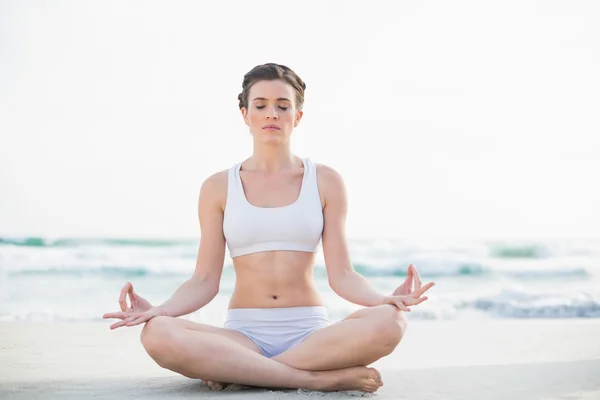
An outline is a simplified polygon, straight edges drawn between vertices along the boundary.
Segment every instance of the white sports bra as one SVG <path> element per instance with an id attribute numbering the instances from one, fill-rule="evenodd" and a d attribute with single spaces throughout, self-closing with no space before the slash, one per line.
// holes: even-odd
<path id="1" fill-rule="evenodd" d="M 323 212 L 317 184 L 316 165 L 308 158 L 303 158 L 304 172 L 300 193 L 296 201 L 288 206 L 270 208 L 253 206 L 247 199 L 244 192 L 240 175 L 241 162 L 234 165 L 228 172 L 228 187 L 226 204 L 224 212 L 223 230 L 231 258 L 258 252 L 281 250 L 308 252 L 316 253 L 323 229 Z"/>

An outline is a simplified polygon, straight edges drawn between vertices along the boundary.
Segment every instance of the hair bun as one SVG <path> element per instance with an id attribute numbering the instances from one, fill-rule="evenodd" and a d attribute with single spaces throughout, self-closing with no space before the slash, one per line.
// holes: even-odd
<path id="1" fill-rule="evenodd" d="M 239 108 L 248 107 L 247 100 L 251 86 L 258 81 L 263 80 L 270 80 L 281 79 L 285 81 L 293 87 L 295 92 L 296 98 L 295 104 L 298 109 L 302 109 L 304 101 L 304 92 L 306 88 L 306 85 L 300 77 L 290 68 L 284 65 L 273 63 L 268 63 L 255 66 L 252 70 L 245 74 L 242 84 L 242 93 L 238 94 Z"/>

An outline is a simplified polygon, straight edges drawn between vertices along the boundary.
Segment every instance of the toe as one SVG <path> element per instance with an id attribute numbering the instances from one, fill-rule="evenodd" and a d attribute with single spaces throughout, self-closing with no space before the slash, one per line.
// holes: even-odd
<path id="1" fill-rule="evenodd" d="M 371 369 L 370 374 L 370 378 L 377 382 L 381 381 L 381 376 L 377 370 L 372 368 Z"/>
<path id="2" fill-rule="evenodd" d="M 380 372 L 375 369 L 374 370 L 374 371 L 376 375 L 376 380 L 381 386 L 383 383 L 382 377 L 380 373 Z"/>
<path id="3" fill-rule="evenodd" d="M 380 386 L 376 383 L 372 381 L 370 382 L 365 384 L 363 388 L 363 391 L 368 392 L 375 392 L 379 387 Z"/>

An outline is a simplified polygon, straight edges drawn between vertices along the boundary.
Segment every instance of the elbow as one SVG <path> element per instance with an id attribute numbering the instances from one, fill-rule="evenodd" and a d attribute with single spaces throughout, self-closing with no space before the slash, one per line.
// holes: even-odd
<path id="1" fill-rule="evenodd" d="M 219 282 L 217 281 L 215 282 L 207 281 L 205 286 L 204 287 L 204 288 L 208 294 L 209 294 L 211 299 L 212 299 L 218 295 L 220 288 Z"/>
<path id="2" fill-rule="evenodd" d="M 338 277 L 331 274 L 328 274 L 328 283 L 330 288 L 336 293 L 337 293 L 337 289 L 339 281 Z"/>
<path id="3" fill-rule="evenodd" d="M 209 295 L 211 299 L 215 297 L 218 293 L 220 289 L 220 279 L 212 279 L 208 277 L 197 275 L 195 274 L 190 280 L 194 282 L 194 287 L 199 287 L 198 293 L 201 293 L 205 295 Z"/>
<path id="4" fill-rule="evenodd" d="M 341 275 L 330 276 L 328 280 L 328 283 L 330 287 L 334 292 L 335 293 L 341 296 L 341 292 L 343 287 L 343 280 L 344 274 L 339 274 Z"/>
<path id="5" fill-rule="evenodd" d="M 205 286 L 205 292 L 209 298 L 211 300 L 215 298 L 219 292 L 219 286 L 217 285 L 211 285 L 209 286 Z"/>
<path id="6" fill-rule="evenodd" d="M 218 284 L 217 284 L 213 287 L 213 291 L 212 289 L 211 294 L 212 298 L 216 297 L 218 294 L 220 290 L 220 288 Z"/>
<path id="7" fill-rule="evenodd" d="M 333 291 L 333 292 L 339 295 L 338 291 L 336 287 L 335 281 L 330 279 L 329 278 L 328 284 L 329 282 L 329 286 Z"/>
<path id="8" fill-rule="evenodd" d="M 331 289 L 338 295 L 343 298 L 347 299 L 350 291 L 351 291 L 350 287 L 354 286 L 353 283 L 355 278 L 357 274 L 354 270 L 349 268 L 350 269 L 345 269 L 334 274 L 330 274 L 328 278 L 328 282 Z"/>

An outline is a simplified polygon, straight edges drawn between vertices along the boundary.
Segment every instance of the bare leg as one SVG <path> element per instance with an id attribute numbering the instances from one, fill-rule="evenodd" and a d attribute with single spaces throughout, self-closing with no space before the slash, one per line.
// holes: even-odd
<path id="1" fill-rule="evenodd" d="M 141 341 L 149 355 L 161 366 L 191 378 L 199 378 L 219 382 L 226 382 L 263 387 L 292 388 L 304 388 L 325 391 L 348 390 L 358 390 L 374 392 L 381 386 L 380 375 L 375 369 L 364 367 L 345 368 L 340 370 L 316 372 L 297 369 L 265 357 L 237 342 L 231 339 L 215 333 L 200 332 L 184 327 L 173 318 L 165 317 L 156 317 L 146 323 L 141 336 Z"/>
<path id="2" fill-rule="evenodd" d="M 179 318 L 173 318 L 168 320 L 175 326 L 199 332 L 210 333 L 219 335 L 232 340 L 249 349 L 257 353 L 262 355 L 262 351 L 252 340 L 242 333 L 232 330 L 195 322 Z M 204 383 L 211 389 L 217 391 L 225 389 L 230 384 L 205 379 L 201 377 Z"/>
<path id="3" fill-rule="evenodd" d="M 383 305 L 358 310 L 342 321 L 314 332 L 301 343 L 272 358 L 275 360 L 292 367 L 304 370 L 317 371 L 331 370 L 359 366 L 366 366 L 391 353 L 399 343 L 407 327 L 407 321 L 403 312 L 391 305 Z"/>

